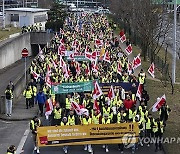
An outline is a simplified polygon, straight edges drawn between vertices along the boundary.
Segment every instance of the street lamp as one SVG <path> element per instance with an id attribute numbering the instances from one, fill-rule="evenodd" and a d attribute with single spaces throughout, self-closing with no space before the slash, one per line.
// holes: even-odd
<path id="1" fill-rule="evenodd" d="M 5 4 L 4 0 L 3 1 L 3 9 L 2 7 L 3 15 L 3 29 L 5 29 L 5 15 L 4 6 L 4 2 Z"/>
<path id="2" fill-rule="evenodd" d="M 176 36 L 177 22 L 177 0 L 174 0 L 174 35 L 173 40 L 174 38 L 173 43 L 173 53 L 172 68 L 172 83 L 174 84 L 176 81 L 176 43 L 177 37 Z"/>

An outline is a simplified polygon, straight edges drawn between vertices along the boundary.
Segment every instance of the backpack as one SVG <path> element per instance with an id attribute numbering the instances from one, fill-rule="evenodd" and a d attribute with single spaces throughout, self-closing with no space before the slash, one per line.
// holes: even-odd
<path id="1" fill-rule="evenodd" d="M 11 94 L 9 90 L 6 92 L 6 99 L 10 100 L 11 98 Z"/>

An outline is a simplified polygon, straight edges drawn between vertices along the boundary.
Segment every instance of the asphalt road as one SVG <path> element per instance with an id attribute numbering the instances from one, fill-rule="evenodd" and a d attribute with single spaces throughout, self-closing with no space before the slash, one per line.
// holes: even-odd
<path id="1" fill-rule="evenodd" d="M 44 148 L 40 148 L 40 153 L 43 154 L 64 154 L 63 147 L 42 147 Z M 154 151 L 155 149 L 154 145 L 152 145 L 149 147 L 148 148 L 145 144 L 143 147 L 139 147 L 139 149 L 134 153 L 141 154 L 155 154 L 153 153 L 159 154 L 163 154 L 163 152 L 162 151 L 156 152 Z M 35 154 L 37 153 L 33 151 L 32 138 L 31 134 L 30 133 L 26 141 L 25 145 L 23 149 L 24 150 L 24 154 Z M 84 147 L 82 146 L 69 146 L 69 149 L 68 154 L 85 154 L 89 152 L 85 151 L 84 152 Z M 104 154 L 106 153 L 104 149 L 103 150 L 102 145 L 95 145 L 91 146 L 93 147 L 94 154 Z M 109 145 L 109 153 L 118 154 L 121 152 L 119 151 L 118 150 L 118 146 L 116 145 Z M 124 153 L 127 154 L 131 154 L 131 149 L 124 149 Z"/>
<path id="2" fill-rule="evenodd" d="M 23 134 L 24 134 L 25 128 L 29 127 L 28 126 L 28 122 L 26 121 L 4 121 L 0 120 L 0 154 L 6 154 L 7 147 L 11 145 L 12 144 L 13 144 L 17 147 L 18 146 Z"/>

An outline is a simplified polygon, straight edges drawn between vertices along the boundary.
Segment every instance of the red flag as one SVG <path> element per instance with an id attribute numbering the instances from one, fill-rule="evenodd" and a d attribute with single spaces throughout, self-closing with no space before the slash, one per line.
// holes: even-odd
<path id="1" fill-rule="evenodd" d="M 49 98 L 46 102 L 46 110 L 45 115 L 47 120 L 49 116 L 49 114 L 50 116 L 53 110 L 53 104 L 51 98 Z"/>
<path id="2" fill-rule="evenodd" d="M 148 73 L 154 78 L 155 77 L 154 72 L 155 74 L 155 68 L 154 63 L 152 63 L 148 70 Z"/>
<path id="3" fill-rule="evenodd" d="M 47 71 L 46 75 L 49 76 L 51 75 L 51 69 L 49 65 L 47 67 Z"/>
<path id="4" fill-rule="evenodd" d="M 38 54 L 41 60 L 44 61 L 44 57 L 45 58 L 43 54 L 43 50 L 41 49 L 40 45 L 38 45 L 39 47 L 39 54 Z"/>
<path id="5" fill-rule="evenodd" d="M 121 43 L 124 43 L 126 41 L 126 37 L 125 34 L 121 37 L 120 38 Z"/>
<path id="6" fill-rule="evenodd" d="M 112 84 L 108 92 L 108 99 L 111 100 L 115 98 L 115 95 L 114 90 Z"/>
<path id="7" fill-rule="evenodd" d="M 64 35 L 65 33 L 63 29 L 61 27 L 60 29 L 60 34 Z"/>
<path id="8" fill-rule="evenodd" d="M 76 62 L 76 71 L 77 75 L 79 75 L 81 71 L 80 68 L 80 66 L 78 62 Z"/>
<path id="9" fill-rule="evenodd" d="M 140 54 L 138 54 L 137 57 L 134 58 L 133 63 L 133 69 L 134 69 L 138 68 L 141 64 L 141 61 Z"/>
<path id="10" fill-rule="evenodd" d="M 46 75 L 45 79 L 46 85 L 50 87 L 51 88 L 52 83 L 49 76 Z"/>
<path id="11" fill-rule="evenodd" d="M 66 79 L 69 78 L 70 71 L 69 70 L 69 65 L 67 69 L 67 67 L 66 63 L 63 68 L 64 68 L 64 76 Z"/>
<path id="12" fill-rule="evenodd" d="M 121 38 L 125 33 L 124 32 L 124 31 L 125 30 L 121 30 L 119 34 Z"/>
<path id="13" fill-rule="evenodd" d="M 77 102 L 72 101 L 71 104 L 71 108 L 74 109 L 77 115 L 81 115 L 84 114 L 89 115 L 89 113 L 87 109 L 83 108 L 80 107 L 79 104 L 75 103 Z"/>
<path id="14" fill-rule="evenodd" d="M 88 32 L 87 34 L 87 39 L 90 40 L 91 38 L 91 36 Z"/>
<path id="15" fill-rule="evenodd" d="M 102 46 L 103 44 L 103 40 L 97 39 L 95 41 L 96 46 Z"/>
<path id="16" fill-rule="evenodd" d="M 128 55 L 130 55 L 132 52 L 132 47 L 130 43 L 126 48 L 125 50 Z"/>
<path id="17" fill-rule="evenodd" d="M 39 47 L 39 55 L 42 55 L 43 53 L 42 49 L 41 49 L 40 45 L 38 45 Z"/>
<path id="18" fill-rule="evenodd" d="M 63 67 L 65 64 L 65 63 L 61 55 L 60 56 L 60 65 L 59 65 L 62 69 Z"/>
<path id="19" fill-rule="evenodd" d="M 75 48 L 76 48 L 76 47 L 78 44 L 77 39 L 75 39 L 72 43 L 72 47 Z"/>
<path id="20" fill-rule="evenodd" d="M 90 75 L 90 71 L 89 64 L 88 64 L 85 70 L 85 73 L 86 75 Z"/>
<path id="21" fill-rule="evenodd" d="M 121 64 L 122 63 L 118 62 L 117 73 L 121 75 L 122 75 L 122 69 Z"/>
<path id="22" fill-rule="evenodd" d="M 59 39 L 59 37 L 56 31 L 55 38 L 58 39 Z"/>
<path id="23" fill-rule="evenodd" d="M 100 111 L 100 110 L 97 100 L 94 100 L 93 109 L 97 111 L 99 115 Z"/>
<path id="24" fill-rule="evenodd" d="M 85 58 L 86 58 L 91 61 L 92 55 L 90 52 L 85 52 Z"/>
<path id="25" fill-rule="evenodd" d="M 152 112 L 156 112 L 157 111 L 165 104 L 166 100 L 165 94 L 153 105 L 152 110 Z"/>
<path id="26" fill-rule="evenodd" d="M 74 54 L 74 52 L 70 54 L 69 57 L 72 61 L 75 61 Z"/>
<path id="27" fill-rule="evenodd" d="M 92 63 L 92 68 L 93 72 L 98 72 L 98 70 L 97 61 L 93 62 Z"/>
<path id="28" fill-rule="evenodd" d="M 108 51 L 106 52 L 105 52 L 103 60 L 108 62 L 109 64 L 110 62 L 110 56 Z"/>
<path id="29" fill-rule="evenodd" d="M 94 52 L 92 52 L 91 56 L 92 54 L 91 58 L 91 61 L 96 61 L 97 59 L 97 52 L 95 50 Z"/>
<path id="30" fill-rule="evenodd" d="M 137 90 L 136 97 L 140 98 L 139 99 L 140 102 L 142 98 L 142 95 L 143 85 L 141 84 L 140 83 Z"/>
<path id="31" fill-rule="evenodd" d="M 87 47 L 86 45 L 85 52 L 85 53 L 89 51 L 88 45 Z"/>
<path id="32" fill-rule="evenodd" d="M 66 48 L 64 44 L 60 44 L 58 48 L 58 55 L 65 55 Z"/>
<path id="33" fill-rule="evenodd" d="M 132 67 L 132 63 L 128 61 L 128 73 L 129 75 L 132 74 L 133 68 Z"/>
<path id="34" fill-rule="evenodd" d="M 32 74 L 35 80 L 37 81 L 40 76 L 40 75 L 33 71 L 32 70 Z"/>
<path id="35" fill-rule="evenodd" d="M 64 42 L 63 38 L 61 39 L 60 40 L 60 44 L 64 44 Z"/>
<path id="36" fill-rule="evenodd" d="M 77 51 L 80 51 L 81 49 L 81 44 L 79 44 L 77 48 Z"/>
<path id="37" fill-rule="evenodd" d="M 103 93 L 97 81 L 95 81 L 94 85 L 93 98 L 94 100 L 100 97 Z"/>

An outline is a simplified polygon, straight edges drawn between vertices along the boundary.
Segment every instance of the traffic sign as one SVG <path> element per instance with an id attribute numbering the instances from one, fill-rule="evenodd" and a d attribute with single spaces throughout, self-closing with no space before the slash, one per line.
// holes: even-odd
<path id="1" fill-rule="evenodd" d="M 28 51 L 25 47 L 22 51 L 22 57 L 24 57 L 24 58 L 28 56 Z"/>

